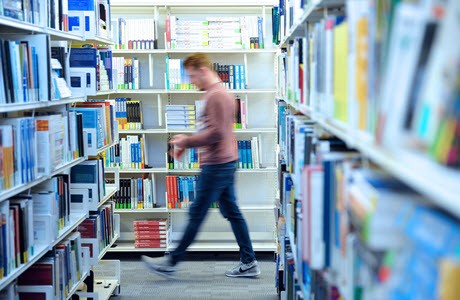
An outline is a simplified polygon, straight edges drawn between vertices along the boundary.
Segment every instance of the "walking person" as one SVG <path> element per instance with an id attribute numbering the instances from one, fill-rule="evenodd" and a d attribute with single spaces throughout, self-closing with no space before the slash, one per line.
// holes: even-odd
<path id="1" fill-rule="evenodd" d="M 201 121 L 203 122 L 201 129 L 196 133 L 190 136 L 182 134 L 175 135 L 170 142 L 176 149 L 174 154 L 176 159 L 180 157 L 187 148 L 200 148 L 201 171 L 196 186 L 196 197 L 189 209 L 189 220 L 184 233 L 176 249 L 171 252 L 169 256 L 158 260 L 143 255 L 143 259 L 152 271 L 160 275 L 167 276 L 173 275 L 179 262 L 183 259 L 187 249 L 193 242 L 206 216 L 211 203 L 218 200 L 220 212 L 230 223 L 233 232 L 240 249 L 240 263 L 235 267 L 227 271 L 225 275 L 231 277 L 254 277 L 261 273 L 252 246 L 246 222 L 238 206 L 235 194 L 235 179 L 236 165 L 238 157 L 237 150 L 234 144 L 233 123 L 235 122 L 236 102 L 234 98 L 222 84 L 218 74 L 213 71 L 211 61 L 205 53 L 194 53 L 187 58 L 183 64 L 190 78 L 191 83 L 196 85 L 198 89 L 206 91 L 204 96 L 205 106 Z"/>

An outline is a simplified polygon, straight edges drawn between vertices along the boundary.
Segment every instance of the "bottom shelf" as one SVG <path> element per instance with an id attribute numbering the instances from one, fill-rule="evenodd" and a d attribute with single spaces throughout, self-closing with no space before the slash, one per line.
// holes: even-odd
<path id="1" fill-rule="evenodd" d="M 188 251 L 200 252 L 215 251 L 239 251 L 239 248 L 236 242 L 197 242 L 191 245 L 188 249 Z M 175 242 L 167 248 L 135 248 L 133 243 L 125 242 L 123 243 L 116 243 L 116 247 L 110 249 L 109 252 L 162 252 L 174 250 L 177 244 Z M 276 247 L 274 242 L 254 242 L 253 247 L 254 251 L 269 251 L 267 252 L 275 251 Z"/>
<path id="2" fill-rule="evenodd" d="M 109 249 L 108 252 L 164 252 L 169 250 L 166 248 L 136 248 L 134 247 L 134 243 L 126 242 L 119 242 L 114 244 L 116 245 L 116 246 Z"/>
<path id="3" fill-rule="evenodd" d="M 102 280 L 95 278 L 94 291 L 98 296 L 98 300 L 108 300 L 111 296 L 119 284 L 117 279 L 102 279 Z"/>
<path id="4" fill-rule="evenodd" d="M 69 293 L 66 298 L 67 299 L 71 299 L 73 295 L 77 292 L 77 290 L 80 286 L 85 280 L 89 274 L 89 272 L 86 272 L 80 279 L 78 282 L 76 282 L 69 292 Z"/>

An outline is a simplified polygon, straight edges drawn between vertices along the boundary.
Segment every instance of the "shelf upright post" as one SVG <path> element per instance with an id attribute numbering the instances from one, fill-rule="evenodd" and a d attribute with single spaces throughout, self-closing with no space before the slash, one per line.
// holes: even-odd
<path id="1" fill-rule="evenodd" d="M 163 124 L 163 120 L 162 103 L 160 94 L 157 94 L 157 98 L 158 112 L 158 120 L 159 126 L 160 128 Z"/>
<path id="2" fill-rule="evenodd" d="M 150 52 L 149 57 L 149 85 L 152 89 L 153 88 L 154 80 L 154 59 L 152 54 Z"/>
<path id="3" fill-rule="evenodd" d="M 248 87 L 248 68 L 247 57 L 247 53 L 244 53 L 244 70 L 245 76 L 244 89 L 247 89 Z"/>

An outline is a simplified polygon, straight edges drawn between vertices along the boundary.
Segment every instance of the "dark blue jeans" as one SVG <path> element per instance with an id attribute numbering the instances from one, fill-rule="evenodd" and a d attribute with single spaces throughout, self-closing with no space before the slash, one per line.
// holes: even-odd
<path id="1" fill-rule="evenodd" d="M 234 190 L 236 162 L 229 162 L 229 163 L 210 165 L 203 165 L 197 182 L 196 191 L 196 197 L 189 209 L 189 221 L 182 238 L 177 248 L 171 253 L 170 257 L 173 265 L 182 260 L 189 245 L 193 242 L 200 227 L 205 218 L 211 203 L 218 200 L 220 211 L 223 216 L 230 221 L 233 232 L 240 249 L 240 258 L 243 263 L 248 263 L 254 261 L 255 257 L 246 222 L 237 204 Z"/>

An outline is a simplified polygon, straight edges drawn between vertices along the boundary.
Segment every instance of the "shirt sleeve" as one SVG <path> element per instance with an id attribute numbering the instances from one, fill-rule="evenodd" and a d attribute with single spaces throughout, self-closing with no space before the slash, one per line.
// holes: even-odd
<path id="1" fill-rule="evenodd" d="M 224 135 L 223 132 L 223 123 L 220 121 L 224 120 L 224 114 L 225 114 L 223 102 L 217 93 L 210 96 L 207 101 L 205 111 L 206 109 L 206 114 L 207 120 L 205 124 L 205 128 L 201 131 L 189 137 L 185 142 L 185 148 L 200 147 L 214 144 L 222 140 Z"/>

